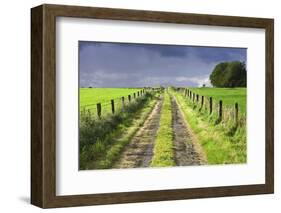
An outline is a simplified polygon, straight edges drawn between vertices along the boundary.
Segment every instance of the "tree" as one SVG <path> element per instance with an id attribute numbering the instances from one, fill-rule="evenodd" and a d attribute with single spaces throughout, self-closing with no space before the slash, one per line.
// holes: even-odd
<path id="1" fill-rule="evenodd" d="M 227 67 L 228 63 L 226 62 L 221 63 L 217 64 L 213 71 L 212 72 L 210 76 L 210 80 L 212 85 L 216 87 L 223 87 L 224 81 L 224 72 Z"/>
<path id="2" fill-rule="evenodd" d="M 224 62 L 216 65 L 210 76 L 210 80 L 213 86 L 216 87 L 246 87 L 246 66 L 244 62 L 234 61 L 232 62 Z"/>

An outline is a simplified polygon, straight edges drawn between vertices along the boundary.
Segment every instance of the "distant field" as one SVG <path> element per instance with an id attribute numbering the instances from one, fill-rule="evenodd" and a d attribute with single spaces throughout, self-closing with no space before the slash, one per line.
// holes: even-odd
<path id="1" fill-rule="evenodd" d="M 228 105 L 233 106 L 235 103 L 236 101 L 239 105 L 239 107 L 243 113 L 246 109 L 246 88 L 188 88 L 191 90 L 196 93 L 200 95 L 211 97 L 213 97 L 214 100 L 222 100 L 224 105 Z"/>
<path id="2" fill-rule="evenodd" d="M 121 98 L 122 96 L 126 97 L 130 94 L 132 94 L 135 92 L 140 91 L 140 89 L 132 88 L 80 88 L 80 108 L 82 108 L 84 106 L 99 103 L 110 103 L 111 98 L 112 99 Z"/>
<path id="3" fill-rule="evenodd" d="M 115 111 L 117 111 L 121 109 L 122 108 L 122 104 L 121 97 L 124 97 L 125 104 L 129 103 L 128 102 L 128 95 L 131 95 L 131 100 L 133 100 L 133 93 L 136 93 L 136 97 L 137 96 L 137 92 L 141 90 L 142 89 L 134 88 L 80 88 L 80 112 L 89 111 L 90 111 L 92 115 L 96 116 L 97 114 L 97 103 L 101 103 L 102 110 L 101 111 L 102 116 L 106 116 L 106 114 L 111 113 L 111 100 L 114 99 Z"/>

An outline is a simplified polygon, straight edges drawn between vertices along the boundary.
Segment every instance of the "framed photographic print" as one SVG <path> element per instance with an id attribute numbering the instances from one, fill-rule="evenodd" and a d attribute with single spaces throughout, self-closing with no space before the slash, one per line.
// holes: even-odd
<path id="1" fill-rule="evenodd" d="M 192 14 L 56 5 L 42 5 L 31 9 L 31 96 L 32 123 L 31 160 L 31 204 L 44 208 L 184 199 L 273 193 L 274 189 L 274 55 L 274 19 Z"/>

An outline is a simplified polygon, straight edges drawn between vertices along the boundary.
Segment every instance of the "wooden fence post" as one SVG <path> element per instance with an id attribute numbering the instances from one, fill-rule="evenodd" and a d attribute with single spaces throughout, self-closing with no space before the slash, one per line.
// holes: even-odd
<path id="1" fill-rule="evenodd" d="M 116 113 L 115 112 L 114 100 L 112 98 L 111 102 L 112 114 Z"/>
<path id="2" fill-rule="evenodd" d="M 202 96 L 201 101 L 201 110 L 203 108 L 204 104 L 204 96 Z"/>
<path id="3" fill-rule="evenodd" d="M 195 93 L 193 93 L 193 103 L 195 98 Z"/>
<path id="4" fill-rule="evenodd" d="M 199 96 L 200 95 L 196 94 L 196 102 L 200 101 L 199 100 Z"/>
<path id="5" fill-rule="evenodd" d="M 222 118 L 223 108 L 222 100 L 220 100 L 219 103 L 219 119 L 221 122 Z"/>
<path id="6" fill-rule="evenodd" d="M 125 98 L 123 97 L 121 98 L 122 102 L 122 109 L 124 112 L 125 104 Z"/>
<path id="7" fill-rule="evenodd" d="M 101 103 L 97 103 L 97 114 L 100 119 L 101 116 Z"/>
<path id="8" fill-rule="evenodd" d="M 128 95 L 128 101 L 131 102 L 131 95 Z"/>
<path id="9" fill-rule="evenodd" d="M 137 93 L 137 97 L 139 97 L 139 90 Z"/>
<path id="10" fill-rule="evenodd" d="M 238 104 L 236 101 L 235 106 L 235 124 L 238 125 L 238 115 L 239 107 L 238 109 Z"/>
<path id="11" fill-rule="evenodd" d="M 213 101 L 212 102 L 212 97 L 210 97 L 209 100 L 209 110 L 211 115 L 212 113 L 212 107 L 213 109 L 212 105 Z"/>

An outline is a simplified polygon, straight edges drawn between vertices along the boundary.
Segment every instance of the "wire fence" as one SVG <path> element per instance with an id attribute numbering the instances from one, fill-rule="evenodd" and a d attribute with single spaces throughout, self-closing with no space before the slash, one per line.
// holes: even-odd
<path id="1" fill-rule="evenodd" d="M 245 126 L 246 124 L 246 113 L 241 111 L 237 102 L 232 105 L 227 105 L 223 103 L 223 100 L 217 99 L 212 98 L 214 97 L 209 96 L 205 96 L 198 94 L 194 93 L 192 90 L 184 88 L 178 88 L 177 91 L 187 98 L 188 101 L 193 104 L 194 108 L 195 109 L 196 109 L 202 113 L 213 116 L 213 117 L 217 118 L 217 121 L 221 122 L 233 122 L 237 125 L 241 126 Z"/>

